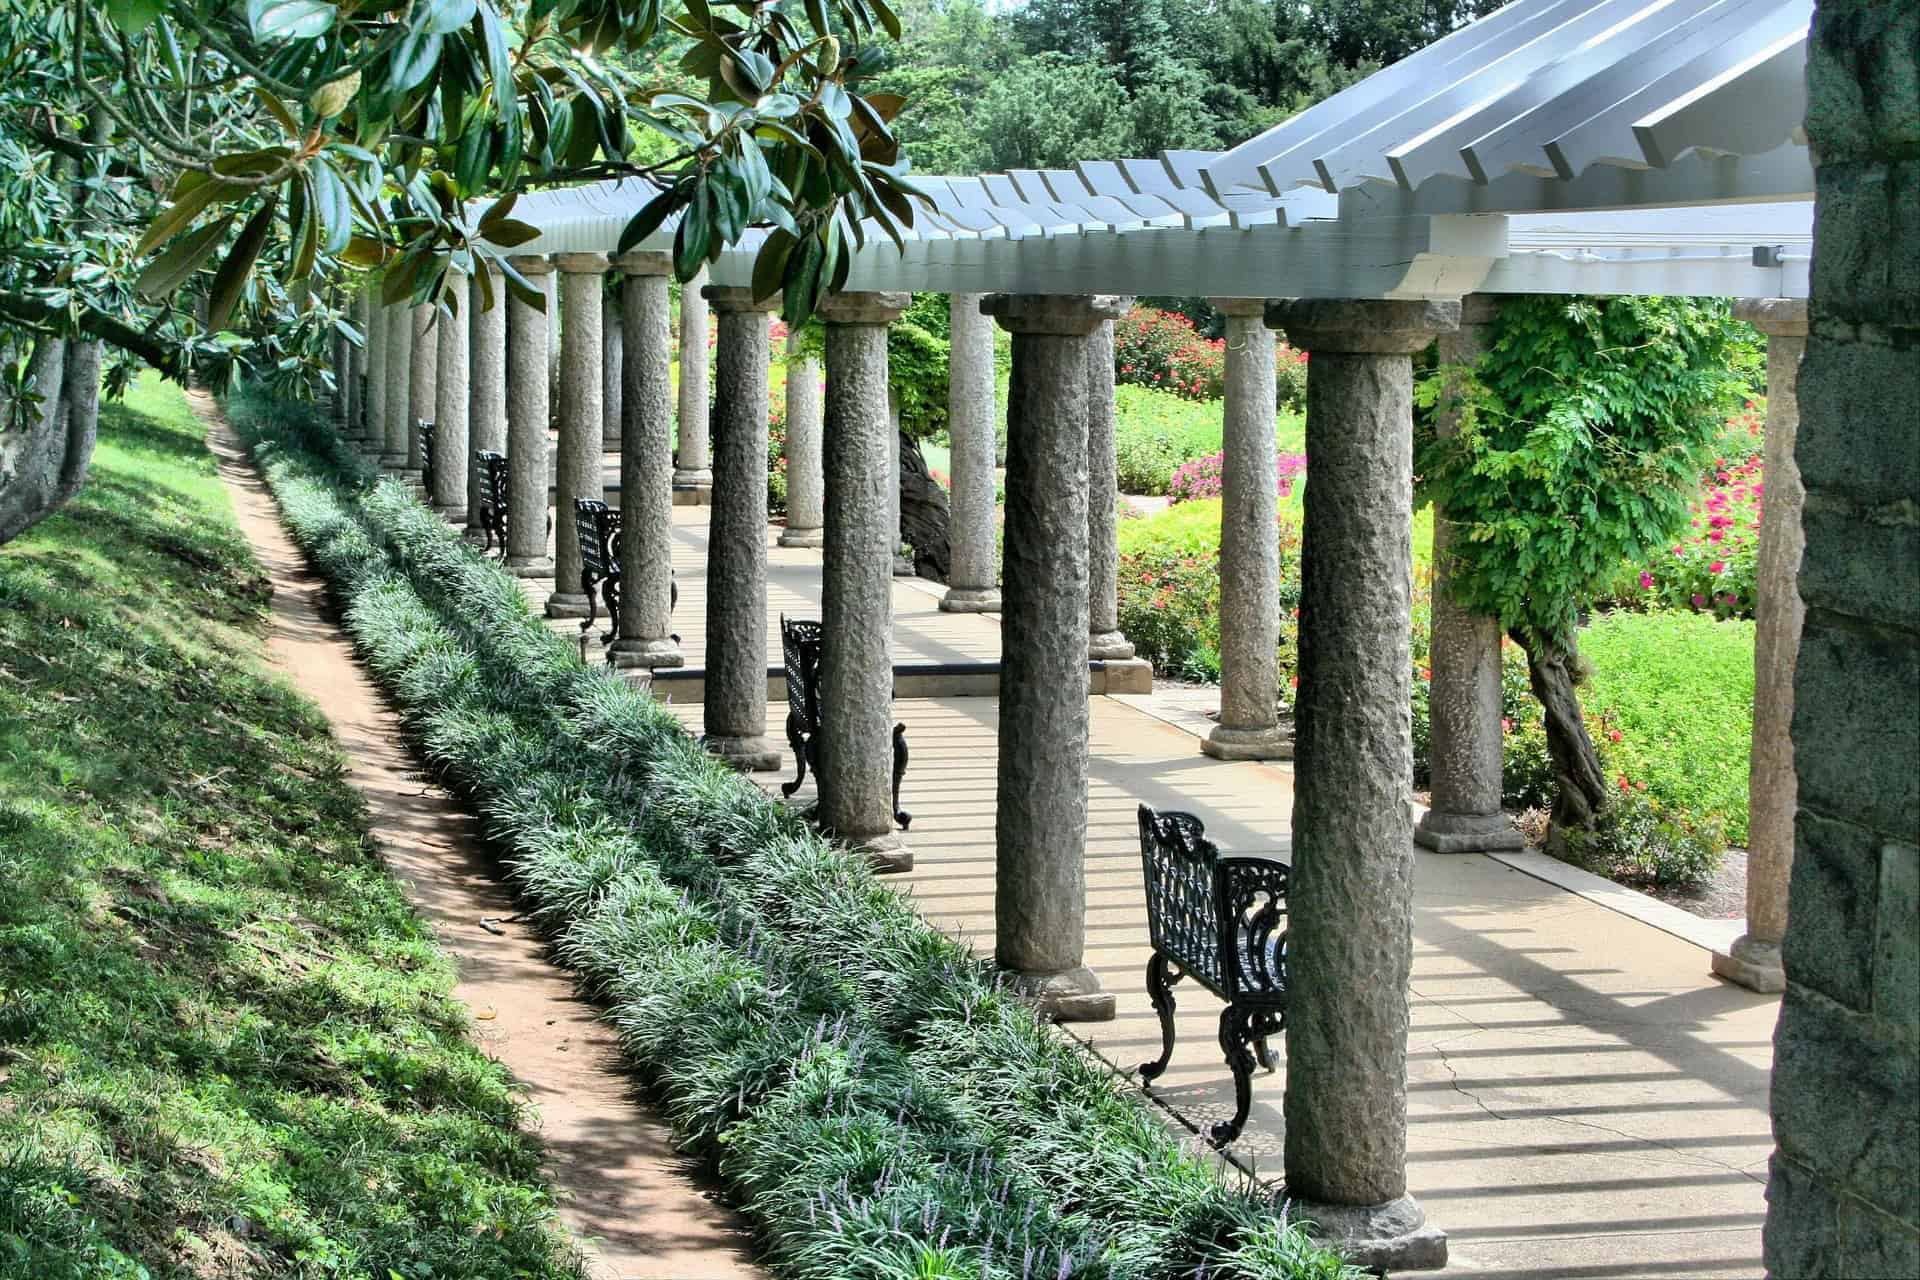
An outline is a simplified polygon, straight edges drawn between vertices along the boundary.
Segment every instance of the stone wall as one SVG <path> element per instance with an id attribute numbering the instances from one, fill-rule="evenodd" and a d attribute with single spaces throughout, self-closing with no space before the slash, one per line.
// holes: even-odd
<path id="1" fill-rule="evenodd" d="M 1793 736 L 1800 802 L 1784 959 L 1788 983 L 1777 1033 L 1772 1105 L 1776 1136 L 1765 1243 L 1767 1269 L 1775 1276 L 1920 1275 L 1920 830 L 1920 6 L 1873 0 L 1821 0 L 1810 37 L 1808 134 L 1816 155 L 1816 222 L 1809 338 L 1800 381 L 1801 425 L 1796 455 L 1806 483 L 1806 549 L 1798 583 L 1808 611 L 1798 659 Z"/>

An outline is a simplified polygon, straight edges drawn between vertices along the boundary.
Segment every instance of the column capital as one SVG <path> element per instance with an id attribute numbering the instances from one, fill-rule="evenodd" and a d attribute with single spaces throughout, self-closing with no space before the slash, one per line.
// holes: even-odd
<path id="1" fill-rule="evenodd" d="M 1747 322 L 1771 337 L 1805 337 L 1808 333 L 1808 304 L 1805 299 L 1770 298 L 1766 299 L 1735 299 L 1733 307 L 1734 318 Z"/>
<path id="2" fill-rule="evenodd" d="M 553 261 L 544 255 L 514 255 L 506 259 L 507 264 L 524 276 L 541 276 L 549 274 L 554 270 Z"/>
<path id="3" fill-rule="evenodd" d="M 672 274 L 671 256 L 663 252 L 641 252 L 635 251 L 614 256 L 610 261 L 613 268 L 628 276 L 668 276 Z"/>
<path id="4" fill-rule="evenodd" d="M 561 272 L 567 274 L 597 275 L 606 273 L 609 262 L 607 254 L 596 252 L 571 252 L 554 255 L 554 261 Z"/>
<path id="5" fill-rule="evenodd" d="M 824 295 L 815 311 L 822 319 L 831 324 L 850 325 L 885 325 L 897 320 L 911 304 L 911 294 L 904 292 L 875 292 L 854 291 Z"/>
<path id="6" fill-rule="evenodd" d="M 1224 315 L 1238 317 L 1264 317 L 1269 300 L 1263 298 L 1225 297 L 1208 298 L 1209 305 Z"/>
<path id="7" fill-rule="evenodd" d="M 981 312 L 996 319 L 1002 328 L 1010 332 L 1057 336 L 1086 336 L 1107 321 L 1116 319 L 1125 314 L 1131 303 L 1131 297 L 1115 295 L 1061 295 L 996 293 L 985 296 L 981 303 Z"/>
<path id="8" fill-rule="evenodd" d="M 1312 352 L 1367 354 L 1414 354 L 1441 333 L 1456 331 L 1461 323 L 1461 303 L 1455 300 L 1295 299 L 1269 302 L 1266 313 L 1268 327 L 1283 330 L 1292 346 Z"/>
<path id="9" fill-rule="evenodd" d="M 1485 326 L 1492 323 L 1497 316 L 1502 300 L 1499 295 L 1480 293 L 1464 295 L 1460 300 L 1461 310 L 1460 324 L 1461 328 Z"/>
<path id="10" fill-rule="evenodd" d="M 780 308 L 782 295 L 777 292 L 764 299 L 756 299 L 751 288 L 707 285 L 698 292 L 718 312 L 770 312 Z"/>

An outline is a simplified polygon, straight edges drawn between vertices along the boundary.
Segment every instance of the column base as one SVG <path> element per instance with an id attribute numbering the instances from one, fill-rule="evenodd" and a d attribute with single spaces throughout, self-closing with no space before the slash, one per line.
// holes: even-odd
<path id="1" fill-rule="evenodd" d="M 1434 1270 L 1444 1268 L 1447 1261 L 1447 1238 L 1443 1231 L 1426 1223 L 1424 1212 L 1409 1194 L 1374 1206 L 1334 1205 L 1293 1198 L 1286 1201 L 1289 1219 L 1310 1222 L 1309 1236 L 1339 1251 L 1352 1265 L 1381 1274 L 1412 1270 Z"/>
<path id="2" fill-rule="evenodd" d="M 440 505 L 436 504 L 433 508 L 436 513 L 449 523 L 464 527 L 467 519 L 467 508 L 463 505 Z"/>
<path id="3" fill-rule="evenodd" d="M 955 613 L 1000 612 L 1002 608 L 1001 594 L 997 589 L 950 587 L 939 603 L 940 611 Z"/>
<path id="4" fill-rule="evenodd" d="M 684 666 L 685 658 L 677 643 L 670 638 L 644 639 L 630 639 L 623 636 L 606 649 L 608 661 L 616 669 L 635 669 L 678 668 Z"/>
<path id="5" fill-rule="evenodd" d="M 553 619 L 584 619 L 590 616 L 592 609 L 592 601 L 583 593 L 554 591 L 548 598 L 544 607 L 546 617 Z"/>
<path id="6" fill-rule="evenodd" d="M 713 482 L 713 475 L 710 468 L 685 469 L 676 467 L 671 484 L 676 488 L 711 489 Z"/>
<path id="7" fill-rule="evenodd" d="M 865 838 L 841 836 L 836 837 L 857 853 L 865 855 L 869 868 L 877 874 L 891 874 L 911 871 L 914 866 L 914 854 L 897 831 L 890 830 Z"/>
<path id="8" fill-rule="evenodd" d="M 1011 990 L 1034 1005 L 1037 1013 L 1044 1020 L 1063 1022 L 1112 1021 L 1116 1013 L 1115 996 L 1101 988 L 1098 977 L 1085 965 L 1073 969 L 1050 973 L 1006 972 L 1007 983 Z"/>
<path id="9" fill-rule="evenodd" d="M 789 526 L 782 530 L 776 544 L 782 547 L 817 548 L 824 546 L 824 528 L 796 528 Z"/>
<path id="10" fill-rule="evenodd" d="M 1112 661 L 1132 660 L 1136 655 L 1136 649 L 1119 630 L 1106 632 L 1092 633 L 1089 637 L 1088 655 L 1090 659 Z"/>
<path id="11" fill-rule="evenodd" d="M 1756 992 L 1767 994 L 1784 993 L 1786 983 L 1779 942 L 1760 939 L 1749 933 L 1744 934 L 1733 942 L 1727 952 L 1716 951 L 1712 956 L 1711 969 L 1716 975 Z"/>
<path id="12" fill-rule="evenodd" d="M 551 557 L 543 556 L 526 556 L 508 555 L 505 564 L 507 571 L 515 577 L 524 578 L 551 578 L 554 573 L 554 566 Z"/>
<path id="13" fill-rule="evenodd" d="M 1094 687 L 1097 692 L 1105 694 L 1151 694 L 1153 687 L 1153 671 L 1151 663 L 1143 659 L 1128 658 L 1123 660 L 1103 659 L 1099 681 Z"/>
<path id="14" fill-rule="evenodd" d="M 735 769 L 743 771 L 777 771 L 782 765 L 782 754 L 765 735 L 739 736 L 706 735 L 700 740 L 703 747 Z"/>
<path id="15" fill-rule="evenodd" d="M 892 573 L 894 577 L 912 577 L 918 575 L 913 556 L 896 553 L 893 564 Z"/>
<path id="16" fill-rule="evenodd" d="M 1202 753 L 1214 759 L 1227 761 L 1293 760 L 1294 746 L 1291 733 L 1277 725 L 1255 728 L 1238 728 L 1217 724 L 1201 742 Z"/>
<path id="17" fill-rule="evenodd" d="M 1458 814 L 1429 809 L 1416 826 L 1414 836 L 1416 845 L 1434 852 L 1446 854 L 1524 850 L 1527 846 L 1526 839 L 1504 813 L 1480 814 Z"/>
<path id="18" fill-rule="evenodd" d="M 392 474 L 399 474 L 406 466 L 406 457 L 405 453 L 383 452 L 379 456 L 379 464 L 384 472 Z"/>

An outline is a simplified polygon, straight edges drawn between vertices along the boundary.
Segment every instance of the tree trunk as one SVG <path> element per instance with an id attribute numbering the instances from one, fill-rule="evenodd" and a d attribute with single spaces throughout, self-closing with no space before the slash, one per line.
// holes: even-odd
<path id="1" fill-rule="evenodd" d="M 71 344 L 62 339 L 42 338 L 35 346 L 28 365 L 33 389 L 40 398 L 21 428 L 0 432 L 0 545 L 13 540 L 68 500 L 83 482 L 93 446 L 93 413 L 72 411 L 67 399 L 69 353 Z M 97 383 L 98 363 L 96 346 L 91 364 Z"/>
<path id="2" fill-rule="evenodd" d="M 900 437 L 900 495 L 902 536 L 913 548 L 916 574 L 943 584 L 948 580 L 951 565 L 950 508 L 946 492 L 931 476 L 919 444 L 902 433 Z"/>
<path id="3" fill-rule="evenodd" d="M 1609 798 L 1598 754 L 1584 724 L 1574 673 L 1578 653 L 1571 647 L 1564 652 L 1544 642 L 1529 645 L 1516 633 L 1513 638 L 1527 650 L 1531 691 L 1544 709 L 1547 742 L 1557 777 L 1557 791 L 1551 817 L 1548 846 L 1553 851 L 1563 846 L 1565 831 L 1589 829 Z"/>

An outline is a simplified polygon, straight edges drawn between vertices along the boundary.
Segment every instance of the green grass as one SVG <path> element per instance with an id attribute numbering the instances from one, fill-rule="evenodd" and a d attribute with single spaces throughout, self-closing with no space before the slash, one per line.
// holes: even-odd
<path id="1" fill-rule="evenodd" d="M 513 1081 L 465 1038 L 465 1011 L 449 999 L 453 970 L 368 842 L 362 809 L 320 712 L 263 665 L 261 636 L 269 589 L 236 525 L 199 426 L 176 390 L 148 381 L 104 413 L 92 480 L 69 507 L 0 551 L 0 978 L 0 1275 L 37 1277 L 554 1277 L 575 1275 Z"/>
<path id="2" fill-rule="evenodd" d="M 1581 690 L 1584 709 L 1621 734 L 1605 743 L 1611 760 L 1632 782 L 1646 781 L 1648 794 L 1662 805 L 1700 819 L 1723 818 L 1728 840 L 1743 847 L 1747 839 L 1749 759 L 1752 727 L 1754 627 L 1750 621 L 1715 621 L 1710 615 L 1676 611 L 1644 613 L 1617 612 L 1599 617 L 1580 633 L 1580 651 L 1592 666 L 1591 682 Z"/>

